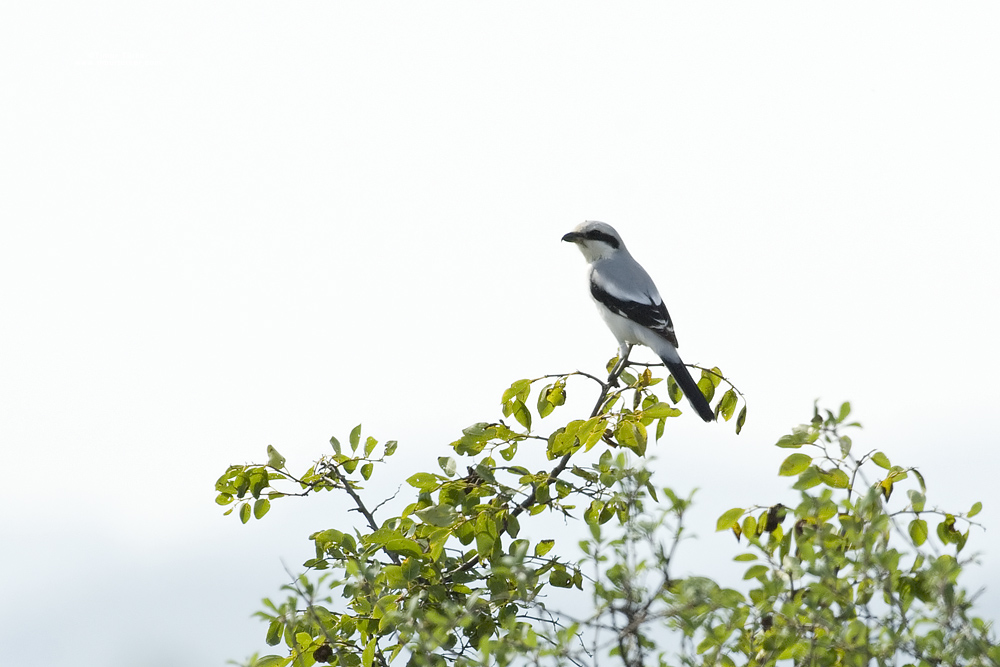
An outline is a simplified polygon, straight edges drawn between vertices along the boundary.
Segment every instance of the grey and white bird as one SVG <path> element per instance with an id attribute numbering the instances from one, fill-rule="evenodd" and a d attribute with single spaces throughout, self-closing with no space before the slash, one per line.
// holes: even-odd
<path id="1" fill-rule="evenodd" d="M 692 406 L 704 421 L 714 421 L 714 412 L 682 361 L 677 351 L 679 347 L 670 316 L 654 283 L 642 266 L 630 255 L 617 231 L 605 222 L 586 221 L 571 232 L 564 235 L 561 240 L 576 243 L 589 265 L 588 274 L 591 294 L 603 319 L 617 340 L 620 348 L 620 357 L 616 372 L 626 363 L 633 345 L 640 344 L 651 348 L 662 361 Z"/>

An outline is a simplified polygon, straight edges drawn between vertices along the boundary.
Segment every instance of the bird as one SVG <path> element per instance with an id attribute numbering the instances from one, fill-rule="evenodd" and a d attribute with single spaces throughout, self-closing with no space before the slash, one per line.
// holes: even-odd
<path id="1" fill-rule="evenodd" d="M 598 221 L 586 221 L 562 237 L 562 241 L 575 243 L 589 265 L 588 275 L 591 295 L 603 319 L 619 344 L 619 361 L 612 372 L 612 377 L 616 377 L 627 361 L 633 345 L 640 344 L 652 349 L 667 368 L 695 411 L 706 422 L 715 420 L 714 412 L 677 352 L 679 346 L 670 315 L 652 279 L 639 263 L 631 256 L 618 232 L 611 225 Z"/>

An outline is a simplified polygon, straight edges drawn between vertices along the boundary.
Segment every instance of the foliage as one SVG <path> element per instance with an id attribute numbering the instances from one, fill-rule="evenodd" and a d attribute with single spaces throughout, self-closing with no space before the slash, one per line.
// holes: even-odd
<path id="1" fill-rule="evenodd" d="M 405 662 L 409 665 L 599 664 L 609 660 L 627 665 L 828 665 L 909 664 L 988 665 L 1000 660 L 990 624 L 971 615 L 972 598 L 957 584 L 970 525 L 979 503 L 963 515 L 928 507 L 924 479 L 915 469 L 893 466 L 882 451 L 852 457 L 848 403 L 836 413 L 816 409 L 812 421 L 778 440 L 777 447 L 797 450 L 780 463 L 779 476 L 793 477 L 799 505 L 766 504 L 731 509 L 718 518 L 717 530 L 732 530 L 743 548 L 734 558 L 746 567 L 742 592 L 701 576 L 680 576 L 672 568 L 692 499 L 655 486 L 644 459 L 651 429 L 659 440 L 682 397 L 671 377 L 666 381 L 668 403 L 652 392 L 660 382 L 648 367 L 605 380 L 580 372 L 516 381 L 502 395 L 503 421 L 470 425 L 451 446 L 454 456 L 439 456 L 436 471 L 417 471 L 406 480 L 415 497 L 397 512 L 365 502 L 364 486 L 397 449 L 394 440 L 382 444 L 354 428 L 345 447 L 331 438 L 332 452 L 295 477 L 272 446 L 266 464 L 231 466 L 217 482 L 217 502 L 244 522 L 265 517 L 274 499 L 332 491 L 346 494 L 364 525 L 341 525 L 311 534 L 316 554 L 286 589 L 285 601 L 264 600 L 267 644 L 287 646 L 285 654 L 250 659 L 255 667 L 311 666 L 316 663 L 370 667 Z M 590 416 L 542 431 L 536 425 L 566 403 L 569 382 L 593 381 L 598 396 Z M 718 369 L 703 369 L 699 385 L 710 401 L 724 381 L 728 387 L 717 400 L 715 415 L 730 420 L 741 397 Z M 527 528 L 546 520 L 543 514 L 586 525 L 578 543 L 534 536 Z M 538 455 L 525 443 L 544 443 L 545 461 L 540 469 L 530 467 Z M 745 403 L 736 420 L 737 433 L 746 419 Z M 904 499 L 894 490 L 909 483 Z M 927 519 L 938 522 L 933 536 Z"/>

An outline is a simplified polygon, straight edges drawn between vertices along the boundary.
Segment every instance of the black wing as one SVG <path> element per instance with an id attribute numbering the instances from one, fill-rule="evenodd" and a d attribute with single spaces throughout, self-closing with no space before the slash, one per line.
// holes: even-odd
<path id="1" fill-rule="evenodd" d="M 672 344 L 675 348 L 679 347 L 674 331 L 670 316 L 663 302 L 651 303 L 622 299 L 611 294 L 605 290 L 595 281 L 591 279 L 591 293 L 594 298 L 613 312 L 653 331 L 662 336 Z"/>

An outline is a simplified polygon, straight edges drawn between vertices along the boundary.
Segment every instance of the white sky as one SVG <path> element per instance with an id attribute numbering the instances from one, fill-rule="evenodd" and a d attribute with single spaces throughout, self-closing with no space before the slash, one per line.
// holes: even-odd
<path id="1" fill-rule="evenodd" d="M 981 499 L 987 532 L 975 531 L 969 548 L 984 555 L 968 584 L 989 584 L 983 611 L 1000 617 L 996 418 L 1000 133 L 1000 8 L 992 3 L 485 3 L 33 2 L 0 7 L 0 313 L 0 440 L 6 472 L 0 491 L 0 639 L 5 663 L 115 667 L 210 666 L 263 649 L 264 625 L 248 617 L 286 579 L 279 560 L 295 567 L 311 554 L 308 533 L 341 522 L 345 505 L 335 497 L 277 503 L 265 521 L 243 526 L 214 505 L 213 480 L 231 463 L 262 459 L 272 443 L 300 470 L 359 421 L 375 437 L 399 439 L 404 466 L 431 466 L 464 425 L 497 418 L 500 393 L 515 378 L 578 369 L 597 371 L 616 348 L 586 295 L 583 259 L 559 237 L 585 218 L 613 223 L 660 286 L 675 319 L 685 361 L 720 366 L 750 398 L 744 435 L 684 415 L 657 448 L 660 482 L 682 492 L 698 486 L 699 542 L 687 544 L 692 564 L 728 561 L 732 537 L 712 533 L 715 517 L 729 507 L 790 498 L 774 475 L 785 453 L 771 444 L 791 426 L 809 418 L 815 397 L 831 408 L 848 398 L 866 429 L 854 438 L 858 449 L 882 448 L 895 463 L 920 466 L 929 481 L 929 502 L 959 512 Z"/>

